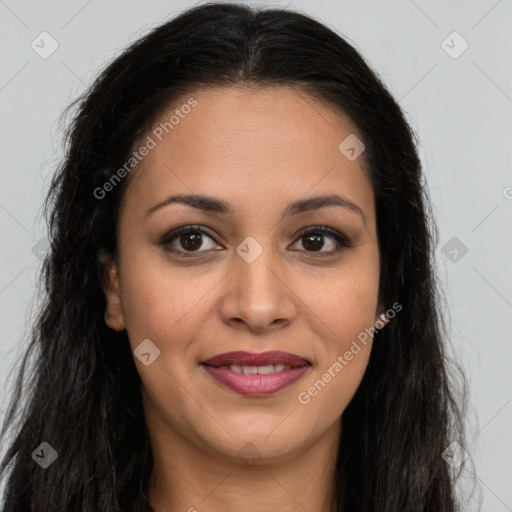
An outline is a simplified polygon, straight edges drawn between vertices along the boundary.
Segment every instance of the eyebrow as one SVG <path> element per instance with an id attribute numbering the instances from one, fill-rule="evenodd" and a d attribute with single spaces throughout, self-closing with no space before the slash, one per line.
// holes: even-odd
<path id="1" fill-rule="evenodd" d="M 291 216 L 317 210 L 324 207 L 339 206 L 360 215 L 366 228 L 366 218 L 362 208 L 353 202 L 336 194 L 324 195 L 298 200 L 288 205 L 283 212 L 281 219 Z M 151 207 L 146 213 L 147 216 L 164 207 L 175 203 L 184 204 L 209 213 L 231 214 L 235 211 L 229 204 L 222 200 L 208 196 L 196 194 L 179 194 L 171 196 Z"/>

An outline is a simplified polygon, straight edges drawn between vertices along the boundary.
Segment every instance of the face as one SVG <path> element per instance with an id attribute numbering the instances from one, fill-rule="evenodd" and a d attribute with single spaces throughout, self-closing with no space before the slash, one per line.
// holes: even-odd
<path id="1" fill-rule="evenodd" d="M 378 302 L 379 256 L 373 192 L 361 158 L 349 158 L 338 148 L 342 140 L 359 133 L 349 119 L 303 92 L 287 87 L 249 89 L 238 87 L 195 92 L 195 107 L 180 109 L 179 121 L 166 131 L 160 128 L 190 97 L 172 105 L 148 134 L 155 143 L 132 176 L 120 206 L 117 260 L 107 259 L 104 289 L 108 304 L 108 325 L 115 330 L 126 329 L 143 387 L 144 410 L 150 431 L 178 445 L 196 446 L 210 453 L 230 458 L 245 457 L 252 448 L 262 460 L 281 460 L 314 445 L 325 433 L 339 431 L 341 415 L 357 389 L 367 365 L 371 347 L 371 336 L 362 344 L 357 337 L 375 324 L 384 309 Z M 260 355 L 271 350 L 289 353 L 284 359 L 219 359 L 214 370 L 202 363 L 216 356 L 234 351 Z M 202 195 L 210 200 L 188 203 L 165 200 L 175 195 Z M 328 202 L 310 199 L 337 195 Z M 255 362 L 259 375 L 241 373 L 254 371 Z"/>

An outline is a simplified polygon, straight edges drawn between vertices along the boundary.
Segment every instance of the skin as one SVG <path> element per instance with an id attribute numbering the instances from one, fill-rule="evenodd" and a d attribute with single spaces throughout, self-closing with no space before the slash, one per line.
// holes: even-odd
<path id="1" fill-rule="evenodd" d="M 162 352 L 148 367 L 134 357 L 142 382 L 143 404 L 155 462 L 149 490 L 150 501 L 156 512 L 197 510 L 257 512 L 266 510 L 328 512 L 332 493 L 330 482 L 340 436 L 341 415 L 356 391 L 368 363 L 372 339 L 306 406 L 298 401 L 298 394 L 308 390 L 366 328 L 373 326 L 385 309 L 378 301 L 379 255 L 373 191 L 361 157 L 351 162 L 337 149 L 341 141 L 358 131 L 347 117 L 303 92 L 285 86 L 260 88 L 235 87 L 200 90 L 192 95 L 199 102 L 145 157 L 128 184 L 120 209 L 117 259 L 106 258 L 104 288 L 107 303 L 106 322 L 114 330 L 126 329 L 133 351 L 147 338 Z M 282 349 L 310 360 L 311 366 L 298 382 L 268 397 L 248 397 L 233 392 L 213 379 L 199 363 L 220 353 L 236 350 L 259 352 Z M 335 205 L 280 220 L 282 211 L 293 201 L 334 192 L 358 205 L 365 216 Z M 146 211 L 172 194 L 205 194 L 230 203 L 234 213 L 206 213 L 188 205 L 172 203 L 147 216 Z M 188 259 L 167 251 L 159 242 L 170 230 L 191 224 L 203 226 L 215 236 L 203 235 L 203 243 L 183 245 L 179 236 L 166 246 L 197 256 Z M 349 238 L 354 247 L 341 247 L 330 234 L 322 234 L 323 246 L 316 250 L 298 230 L 317 225 L 330 227 Z M 241 258 L 235 249 L 250 235 L 264 250 L 251 264 Z M 168 120 L 174 109 L 186 103 L 189 95 L 169 108 L 161 119 Z M 252 461 L 244 457 L 250 442 L 255 455 Z"/>

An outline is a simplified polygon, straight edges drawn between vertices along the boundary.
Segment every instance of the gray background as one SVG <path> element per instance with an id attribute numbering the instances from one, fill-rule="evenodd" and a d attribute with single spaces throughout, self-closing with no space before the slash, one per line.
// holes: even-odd
<path id="1" fill-rule="evenodd" d="M 512 67 L 512 0 L 453 1 L 371 0 L 360 1 L 290 0 L 272 2 L 250 2 L 254 5 L 290 6 L 317 18 L 345 37 L 360 50 L 399 101 L 421 141 L 421 155 L 440 231 L 438 265 L 448 305 L 454 356 L 461 361 L 468 375 L 471 405 L 466 449 L 472 456 L 485 512 L 512 511 L 511 461 L 512 393 L 511 361 L 512 277 L 509 266 L 512 259 L 511 227 L 512 213 Z M 65 106 L 84 91 L 97 71 L 127 44 L 195 1 L 55 1 L 39 2 L 0 0 L 0 32 L 2 39 L 0 73 L 1 142 L 2 148 L 0 199 L 0 305 L 1 317 L 0 368 L 0 415 L 6 406 L 14 374 L 9 372 L 18 363 L 28 339 L 28 320 L 38 306 L 35 285 L 40 265 L 36 245 L 46 234 L 39 210 L 52 173 L 61 155 L 62 134 L 57 121 Z M 58 49 L 46 59 L 41 58 L 30 45 L 45 30 L 58 42 Z M 459 56 L 464 43 L 453 32 L 457 31 L 470 46 Z M 470 504 L 464 510 L 476 510 L 476 505 Z"/>

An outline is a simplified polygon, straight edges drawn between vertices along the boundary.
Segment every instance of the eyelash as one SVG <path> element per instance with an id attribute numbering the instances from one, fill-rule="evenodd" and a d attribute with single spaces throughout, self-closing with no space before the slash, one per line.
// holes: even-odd
<path id="1" fill-rule="evenodd" d="M 197 255 L 204 251 L 182 251 L 174 249 L 170 249 L 166 246 L 169 244 L 181 234 L 190 232 L 203 234 L 214 240 L 217 243 L 213 235 L 200 226 L 194 225 L 188 225 L 175 229 L 168 233 L 160 240 L 159 244 L 165 248 L 165 250 L 178 256 L 187 258 L 192 257 L 201 257 Z M 339 253 L 346 248 L 353 247 L 352 243 L 343 235 L 337 231 L 326 226 L 314 226 L 305 228 L 297 236 L 297 241 L 300 239 L 312 234 L 318 234 L 329 235 L 334 238 L 341 248 L 329 252 L 317 253 L 319 257 L 328 256 Z M 306 251 L 308 254 L 315 254 L 315 251 Z"/>

